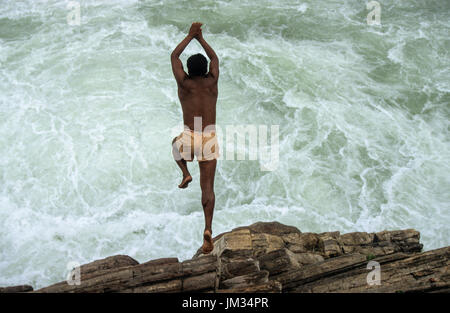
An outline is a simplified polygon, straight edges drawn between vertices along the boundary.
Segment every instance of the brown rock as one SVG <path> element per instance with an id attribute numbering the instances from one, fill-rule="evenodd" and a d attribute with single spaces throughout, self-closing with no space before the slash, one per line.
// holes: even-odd
<path id="1" fill-rule="evenodd" d="M 450 262 L 450 247 L 446 247 L 411 256 L 404 253 L 397 253 L 373 259 L 380 264 L 380 279 L 379 284 L 369 284 L 367 279 L 373 268 L 367 268 L 368 261 L 362 262 L 359 266 L 356 262 L 353 268 L 318 279 L 311 280 L 292 289 L 292 292 L 369 292 L 387 292 L 391 293 L 400 292 L 438 292 L 450 289 L 450 275 L 448 269 Z"/>
<path id="2" fill-rule="evenodd" d="M 299 269 L 300 265 L 297 257 L 294 253 L 287 249 L 283 248 L 283 249 L 276 250 L 269 253 L 263 255 L 258 258 L 261 270 L 267 270 L 271 276 L 286 271 Z"/>
<path id="3" fill-rule="evenodd" d="M 320 247 L 321 247 L 324 254 L 327 258 L 339 256 L 339 255 L 343 254 L 343 251 L 340 245 L 338 240 L 330 236 L 324 235 L 326 236 L 321 236 Z"/>
<path id="4" fill-rule="evenodd" d="M 183 278 L 182 287 L 182 291 L 185 292 L 199 291 L 208 290 L 214 290 L 216 287 L 216 276 L 217 276 L 216 272 L 211 272 L 196 276 L 188 277 L 184 279 Z"/>
<path id="5" fill-rule="evenodd" d="M 288 291 L 294 288 L 302 285 L 308 282 L 318 280 L 327 276 L 347 271 L 366 262 L 366 257 L 360 254 L 350 254 L 348 255 L 344 255 L 326 260 L 315 264 L 311 264 L 300 268 L 287 271 L 273 277 L 271 279 L 279 281 L 283 287 L 283 291 Z"/>
<path id="6" fill-rule="evenodd" d="M 279 282 L 275 281 L 268 281 L 267 283 L 259 284 L 246 287 L 240 287 L 228 289 L 220 289 L 216 292 L 221 293 L 280 293 L 282 289 L 281 285 Z"/>
<path id="7" fill-rule="evenodd" d="M 373 233 L 355 232 L 342 235 L 338 232 L 315 233 L 302 233 L 296 228 L 275 222 L 265 223 L 260 222 L 244 227 L 240 227 L 214 237 L 215 247 L 211 254 L 203 255 L 200 249 L 192 259 L 179 262 L 177 258 L 165 258 L 149 261 L 141 264 L 127 256 L 115 256 L 92 262 L 81 266 L 81 285 L 68 285 L 65 281 L 37 290 L 36 292 L 130 292 L 138 293 L 167 292 L 357 292 L 406 292 L 411 291 L 446 292 L 450 291 L 449 274 L 449 247 L 421 253 L 420 233 L 412 229 Z M 367 268 L 370 261 L 378 262 L 381 272 L 381 285 L 368 285 L 367 276 L 371 269 Z M 31 291 L 30 287 L 16 286 L 0 288 L 0 292 L 14 292 Z"/>
<path id="8" fill-rule="evenodd" d="M 221 280 L 224 280 L 229 279 L 236 276 L 239 276 L 251 273 L 260 271 L 259 262 L 256 260 L 252 259 L 248 259 L 248 260 L 239 261 L 222 264 L 221 271 Z"/>
<path id="9" fill-rule="evenodd" d="M 422 251 L 423 245 L 419 243 L 420 237 L 420 233 L 413 229 L 406 229 L 408 230 L 385 231 L 379 232 L 374 234 L 374 243 L 379 246 L 392 246 L 396 252 L 397 251 L 409 253 L 420 252 Z"/>
<path id="10" fill-rule="evenodd" d="M 336 232 L 329 232 L 319 233 L 318 236 L 321 237 L 330 237 L 334 239 L 339 240 L 340 236 L 340 232 L 338 231 L 334 231 Z"/>
<path id="11" fill-rule="evenodd" d="M 324 257 L 322 255 L 313 253 L 296 253 L 295 255 L 296 261 L 297 261 L 299 265 L 305 265 L 309 264 L 318 263 L 324 261 Z"/>
<path id="12" fill-rule="evenodd" d="M 250 231 L 247 229 L 243 229 L 241 230 L 235 230 L 220 237 L 214 244 L 214 250 L 211 252 L 212 254 L 222 258 L 239 258 L 244 259 L 248 258 L 252 256 L 252 240 Z"/>
<path id="13" fill-rule="evenodd" d="M 176 280 L 172 280 L 159 283 L 131 288 L 122 290 L 119 292 L 128 293 L 167 293 L 182 292 L 182 280 L 180 279 L 174 279 Z"/>
<path id="14" fill-rule="evenodd" d="M 375 234 L 370 234 L 363 232 L 354 232 L 352 233 L 348 233 L 340 236 L 340 240 L 343 245 L 353 246 L 358 245 L 368 245 L 373 243 L 374 238 Z"/>
<path id="15" fill-rule="evenodd" d="M 33 291 L 33 290 L 32 286 L 28 285 L 16 285 L 18 286 L 0 287 L 0 293 L 19 293 Z"/>
<path id="16" fill-rule="evenodd" d="M 251 234 L 252 242 L 252 247 L 253 251 L 252 255 L 257 258 L 259 255 L 268 253 L 272 251 L 281 249 L 285 247 L 285 243 L 281 237 L 269 234 L 261 233 L 255 233 Z"/>
<path id="17" fill-rule="evenodd" d="M 313 252 L 317 252 L 321 250 L 320 245 L 320 238 L 317 234 L 311 233 L 291 233 L 283 236 L 282 238 L 286 245 L 289 250 L 295 253 Z"/>
<path id="18" fill-rule="evenodd" d="M 291 233 L 301 233 L 299 229 L 293 226 L 290 226 L 282 224 L 278 222 L 274 221 L 275 222 L 258 222 L 253 224 L 249 226 L 238 227 L 238 228 L 233 229 L 233 231 L 244 229 L 248 229 L 249 230 L 253 233 L 263 233 L 278 236 L 282 236 Z"/>
<path id="19" fill-rule="evenodd" d="M 249 287 L 253 285 L 259 285 L 257 284 L 267 283 L 268 281 L 269 272 L 264 270 L 260 271 L 244 275 L 235 277 L 225 280 L 220 283 L 220 289 L 237 288 Z"/>
<path id="20" fill-rule="evenodd" d="M 203 256 L 199 258 L 184 261 L 181 263 L 183 275 L 186 276 L 203 274 L 203 273 L 216 271 L 218 266 L 218 260 L 216 255 L 208 254 L 210 255 Z"/>
<path id="21" fill-rule="evenodd" d="M 118 271 L 126 269 L 139 264 L 137 261 L 128 256 L 124 255 L 117 255 L 102 259 L 91 262 L 80 266 L 80 278 L 81 282 L 86 281 L 91 281 L 96 277 L 103 277 Z M 36 292 L 75 292 L 78 290 L 84 290 L 78 285 L 68 285 L 67 281 L 63 281 L 52 285 L 35 291 Z M 155 260 L 151 262 L 158 262 L 160 260 Z M 166 259 L 159 259 L 164 260 Z"/>

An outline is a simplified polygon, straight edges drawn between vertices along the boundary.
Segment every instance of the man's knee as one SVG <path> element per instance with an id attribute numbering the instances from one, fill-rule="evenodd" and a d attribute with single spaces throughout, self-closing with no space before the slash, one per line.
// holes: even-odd
<path id="1" fill-rule="evenodd" d="M 203 191 L 202 192 L 202 205 L 205 206 L 209 204 L 214 204 L 215 200 L 215 194 L 213 190 L 205 190 Z"/>
<path id="2" fill-rule="evenodd" d="M 179 149 L 176 143 L 177 139 L 177 137 L 175 137 L 172 141 L 172 154 L 175 160 L 178 161 L 182 159 Z"/>

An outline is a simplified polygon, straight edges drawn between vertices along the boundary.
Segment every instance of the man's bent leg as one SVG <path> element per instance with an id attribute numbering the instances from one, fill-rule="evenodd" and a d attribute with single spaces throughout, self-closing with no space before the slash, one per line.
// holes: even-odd
<path id="1" fill-rule="evenodd" d="M 181 170 L 183 175 L 182 183 L 177 187 L 185 189 L 184 188 L 188 187 L 188 185 L 192 180 L 192 178 L 188 169 L 186 160 L 183 159 L 177 147 L 176 148 L 176 143 L 177 137 L 175 137 L 172 142 L 172 152 L 174 159 Z"/>
<path id="2" fill-rule="evenodd" d="M 215 202 L 214 186 L 214 182 L 216 166 L 217 160 L 212 160 L 199 162 L 200 174 L 200 184 L 202 192 L 202 204 L 204 212 L 205 219 L 204 242 L 202 247 L 203 253 L 208 253 L 213 250 L 212 231 L 212 221 Z"/>

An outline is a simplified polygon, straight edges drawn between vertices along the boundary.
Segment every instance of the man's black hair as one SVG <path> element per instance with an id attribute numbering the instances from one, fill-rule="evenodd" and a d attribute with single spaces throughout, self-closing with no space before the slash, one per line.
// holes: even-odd
<path id="1" fill-rule="evenodd" d="M 206 58 L 206 57 L 199 53 L 194 55 L 193 55 L 188 58 L 187 63 L 188 72 L 189 76 L 202 76 L 206 75 L 208 62 Z"/>

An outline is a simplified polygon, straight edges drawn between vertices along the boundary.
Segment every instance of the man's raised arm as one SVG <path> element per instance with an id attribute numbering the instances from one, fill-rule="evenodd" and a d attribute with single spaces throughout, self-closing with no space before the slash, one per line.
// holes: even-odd
<path id="1" fill-rule="evenodd" d="M 188 34 L 177 46 L 171 54 L 171 58 L 172 70 L 175 77 L 177 83 L 181 84 L 187 76 L 186 72 L 184 71 L 182 63 L 179 57 L 186 47 L 195 36 L 199 33 L 201 24 L 196 22 L 192 24 Z"/>
<path id="2" fill-rule="evenodd" d="M 209 71 L 212 76 L 216 79 L 218 79 L 219 75 L 219 61 L 217 56 L 213 49 L 211 47 L 205 40 L 202 35 L 202 31 L 201 28 L 199 32 L 195 37 L 199 42 L 205 51 L 210 60 L 210 67 Z"/>

